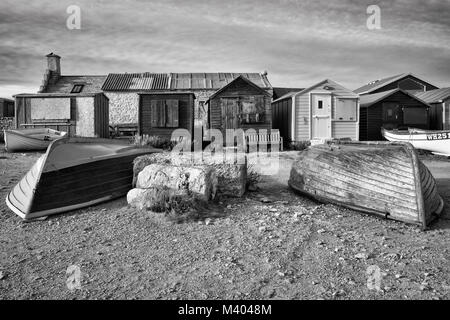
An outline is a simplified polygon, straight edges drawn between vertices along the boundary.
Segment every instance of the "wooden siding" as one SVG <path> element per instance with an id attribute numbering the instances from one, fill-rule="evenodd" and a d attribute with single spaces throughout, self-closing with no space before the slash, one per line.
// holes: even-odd
<path id="1" fill-rule="evenodd" d="M 139 134 L 145 134 L 166 137 L 170 138 L 174 130 L 179 129 L 187 129 L 191 134 L 193 133 L 194 119 L 194 98 L 192 94 L 180 94 L 143 94 L 140 96 L 139 117 Z M 174 100 L 174 99 L 178 100 L 179 115 L 178 116 L 178 127 L 155 127 L 152 123 L 152 101 L 159 100 Z"/>
<path id="2" fill-rule="evenodd" d="M 356 126 L 357 122 L 337 121 L 332 121 L 332 137 L 340 139 L 341 138 L 351 138 L 352 140 L 356 140 L 358 139 L 356 130 L 357 130 Z"/>
<path id="3" fill-rule="evenodd" d="M 104 138 L 109 138 L 109 101 L 106 96 L 102 94 L 95 97 L 95 104 L 94 102 L 95 108 L 95 133 L 97 137 Z"/>
<path id="4" fill-rule="evenodd" d="M 405 108 L 414 107 L 419 107 L 428 108 L 428 106 L 420 102 L 401 92 L 397 92 L 392 95 L 367 108 L 363 108 L 361 112 L 363 118 L 367 113 L 366 119 L 361 119 L 360 132 L 360 140 L 365 141 L 379 141 L 384 140 L 381 134 L 381 128 L 386 126 L 386 125 L 383 119 L 383 103 L 395 103 Z M 399 112 L 398 127 L 408 127 L 403 122 L 403 113 L 402 111 Z M 416 126 L 423 129 L 429 129 L 429 125 L 424 126 Z M 366 121 L 365 126 L 363 123 Z"/>
<path id="5" fill-rule="evenodd" d="M 310 102 L 309 93 L 296 96 L 295 101 L 296 106 L 295 110 L 296 114 L 295 131 L 295 140 L 297 141 L 310 140 Z"/>
<path id="6" fill-rule="evenodd" d="M 438 88 L 434 86 L 423 81 L 422 80 L 412 76 L 407 77 L 391 83 L 385 86 L 373 91 L 370 91 L 371 94 L 390 90 L 399 88 L 399 82 L 402 82 L 406 84 L 408 83 L 403 82 L 407 79 L 412 80 L 421 84 L 425 86 L 425 91 L 433 90 Z M 410 89 L 405 89 L 408 90 L 412 89 L 414 88 L 409 85 Z"/>
<path id="7" fill-rule="evenodd" d="M 272 115 L 271 100 L 272 96 L 271 92 L 267 91 L 268 95 L 264 95 L 263 91 L 250 85 L 244 81 L 239 79 L 232 83 L 232 84 L 209 101 L 209 121 L 211 129 L 218 129 L 222 131 L 225 138 L 225 125 L 223 122 L 222 107 L 221 98 L 237 98 L 253 96 L 254 97 L 262 97 L 265 113 L 264 118 L 264 122 L 260 123 L 239 123 L 235 129 L 241 128 L 245 130 L 250 129 L 260 130 L 263 129 L 270 130 L 272 127 Z"/>
<path id="8" fill-rule="evenodd" d="M 286 142 L 291 140 L 292 134 L 292 98 L 288 98 L 277 102 L 272 104 L 272 128 L 280 131 L 281 136 Z"/>

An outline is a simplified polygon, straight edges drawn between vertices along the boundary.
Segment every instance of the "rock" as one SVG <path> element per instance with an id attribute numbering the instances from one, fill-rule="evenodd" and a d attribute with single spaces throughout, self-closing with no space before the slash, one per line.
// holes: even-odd
<path id="1" fill-rule="evenodd" d="M 205 166 L 191 167 L 160 164 L 151 164 L 139 173 L 138 178 L 135 186 L 140 189 L 146 189 L 163 187 L 191 195 L 194 197 L 207 201 L 215 198 L 217 187 L 217 177 L 214 170 L 212 168 Z"/>
<path id="2" fill-rule="evenodd" d="M 186 211 L 193 207 L 195 201 L 202 201 L 204 200 L 194 198 L 189 194 L 182 190 L 175 190 L 164 187 L 158 187 L 160 188 L 138 189 L 133 189 L 128 192 L 127 197 L 127 201 L 130 206 L 139 210 L 149 210 L 157 212 L 167 212 L 172 210 L 179 211 Z"/>
<path id="3" fill-rule="evenodd" d="M 261 197 L 260 201 L 263 203 L 271 203 L 274 202 L 270 199 L 266 197 Z"/>
<path id="4" fill-rule="evenodd" d="M 368 255 L 367 253 L 359 253 L 354 256 L 357 259 L 363 260 L 367 260 L 369 256 Z"/>
<path id="5" fill-rule="evenodd" d="M 323 229 L 319 229 L 318 231 L 317 229 L 317 233 L 321 234 L 326 232 L 327 231 Z"/>
<path id="6" fill-rule="evenodd" d="M 6 276 L 4 272 L 2 271 L 0 271 L 0 280 L 2 280 L 6 278 Z"/>
<path id="7" fill-rule="evenodd" d="M 206 218 L 205 221 L 205 225 L 210 225 L 212 222 L 213 221 L 209 218 Z"/>
<path id="8" fill-rule="evenodd" d="M 133 173 L 133 187 L 137 186 L 138 175 L 148 166 L 152 164 L 159 164 L 191 167 L 209 167 L 215 171 L 217 179 L 217 193 L 221 195 L 235 197 L 242 197 L 246 191 L 247 179 L 247 163 L 241 164 L 236 164 L 218 163 L 220 164 L 203 163 L 201 158 L 194 161 L 194 157 L 198 156 L 194 153 L 186 153 L 182 155 L 172 156 L 172 153 L 157 153 L 139 157 L 134 160 Z"/>

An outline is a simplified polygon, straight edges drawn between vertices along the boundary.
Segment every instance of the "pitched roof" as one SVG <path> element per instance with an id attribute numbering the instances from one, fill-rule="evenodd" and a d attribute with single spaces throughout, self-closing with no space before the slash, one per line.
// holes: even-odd
<path id="1" fill-rule="evenodd" d="M 303 90 L 305 88 L 291 88 L 277 87 L 273 87 L 273 97 L 274 99 L 278 99 L 290 93 L 294 92 L 298 92 Z"/>
<path id="2" fill-rule="evenodd" d="M 450 87 L 446 88 L 444 88 L 421 92 L 414 93 L 415 96 L 420 99 L 428 103 L 440 103 L 450 98 Z"/>
<path id="3" fill-rule="evenodd" d="M 239 76 L 218 90 L 208 98 L 208 101 L 214 98 L 219 94 L 225 90 L 229 87 L 235 82 L 241 80 L 245 82 L 252 87 L 253 87 L 257 90 L 266 95 L 269 95 L 269 93 L 259 86 L 258 86 L 248 79 L 242 75 Z"/>
<path id="4" fill-rule="evenodd" d="M 58 80 L 55 84 L 51 84 L 47 85 L 46 89 L 41 93 L 59 93 L 70 94 L 72 90 L 74 85 L 79 84 L 83 84 L 84 86 L 80 94 L 93 93 L 97 93 L 102 91 L 101 88 L 103 84 L 107 77 L 103 75 L 97 76 L 84 75 L 82 76 L 60 76 Z"/>
<path id="5" fill-rule="evenodd" d="M 428 104 L 420 99 L 416 97 L 408 92 L 398 88 L 386 91 L 373 94 L 365 95 L 360 96 L 360 107 L 365 108 L 365 107 L 369 107 L 375 104 L 380 101 L 381 101 L 395 93 L 400 92 L 422 103 L 423 104 L 428 106 Z"/>
<path id="6" fill-rule="evenodd" d="M 402 79 L 408 76 L 411 76 L 420 79 L 418 76 L 415 75 L 411 73 L 404 73 L 397 75 L 388 77 L 381 79 L 372 81 L 365 85 L 353 91 L 356 93 L 361 94 L 369 93 L 373 91 L 381 88 L 389 84 Z M 421 79 L 424 83 L 432 84 L 427 81 Z"/>
<path id="7" fill-rule="evenodd" d="M 157 90 L 180 90 L 205 89 L 218 90 L 236 79 L 237 77 L 242 76 L 249 80 L 253 83 L 262 88 L 272 88 L 265 74 L 255 73 L 171 73 L 167 74 L 147 73 L 126 73 L 124 74 L 109 74 L 102 88 L 105 91 L 134 91 Z"/>

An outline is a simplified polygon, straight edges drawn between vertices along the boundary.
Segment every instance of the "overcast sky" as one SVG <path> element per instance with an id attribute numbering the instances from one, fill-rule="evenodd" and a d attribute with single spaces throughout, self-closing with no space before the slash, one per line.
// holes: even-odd
<path id="1" fill-rule="evenodd" d="M 45 55 L 52 52 L 62 56 L 62 73 L 66 75 L 76 74 L 105 74 L 117 72 L 259 72 L 267 70 L 272 86 L 306 87 L 329 77 L 352 90 L 372 80 L 405 72 L 412 72 L 439 86 L 450 86 L 450 0 L 403 0 L 387 1 L 365 0 L 310 0 L 231 0 L 133 1 L 129 0 L 111 1 L 38 1 L 0 0 L 0 96 L 7 97 L 17 93 L 38 91 L 46 67 Z M 81 9 L 81 30 L 69 30 L 66 26 L 67 15 L 66 10 L 69 5 L 78 5 Z M 378 5 L 381 9 L 381 30 L 368 30 L 366 9 L 370 5 Z"/>

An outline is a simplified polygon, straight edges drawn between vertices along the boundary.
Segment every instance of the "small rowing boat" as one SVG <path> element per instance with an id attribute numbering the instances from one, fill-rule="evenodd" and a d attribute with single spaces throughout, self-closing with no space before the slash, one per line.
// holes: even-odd
<path id="1" fill-rule="evenodd" d="M 11 191 L 7 197 L 6 202 L 10 209 L 24 219 L 31 219 L 43 216 L 65 212 L 93 205 L 126 195 L 132 187 L 133 173 L 133 160 L 138 156 L 160 151 L 158 149 L 148 148 L 138 148 L 125 144 L 106 139 L 66 138 L 52 142 L 44 155 L 40 157 L 28 172 Z"/>
<path id="2" fill-rule="evenodd" d="M 323 202 L 332 203 L 360 211 L 374 214 L 387 218 L 413 224 L 420 225 L 423 229 L 442 212 L 443 202 L 437 190 L 435 179 L 427 168 L 418 158 L 417 152 L 410 143 L 372 142 L 355 142 L 333 141 L 326 144 L 311 147 L 301 152 L 298 160 L 294 163 L 290 177 L 289 184 L 294 190 Z"/>
<path id="3" fill-rule="evenodd" d="M 36 129 L 7 130 L 4 130 L 5 149 L 9 152 L 40 150 L 44 150 L 48 147 L 51 142 L 62 138 L 66 136 L 66 132 L 64 132 L 46 128 L 40 128 Z"/>
<path id="4" fill-rule="evenodd" d="M 384 138 L 389 141 L 393 141 L 408 142 L 412 144 L 416 149 L 426 150 L 438 155 L 450 156 L 450 131 L 436 131 L 416 129 L 402 130 L 387 130 L 383 128 L 381 132 Z"/>

